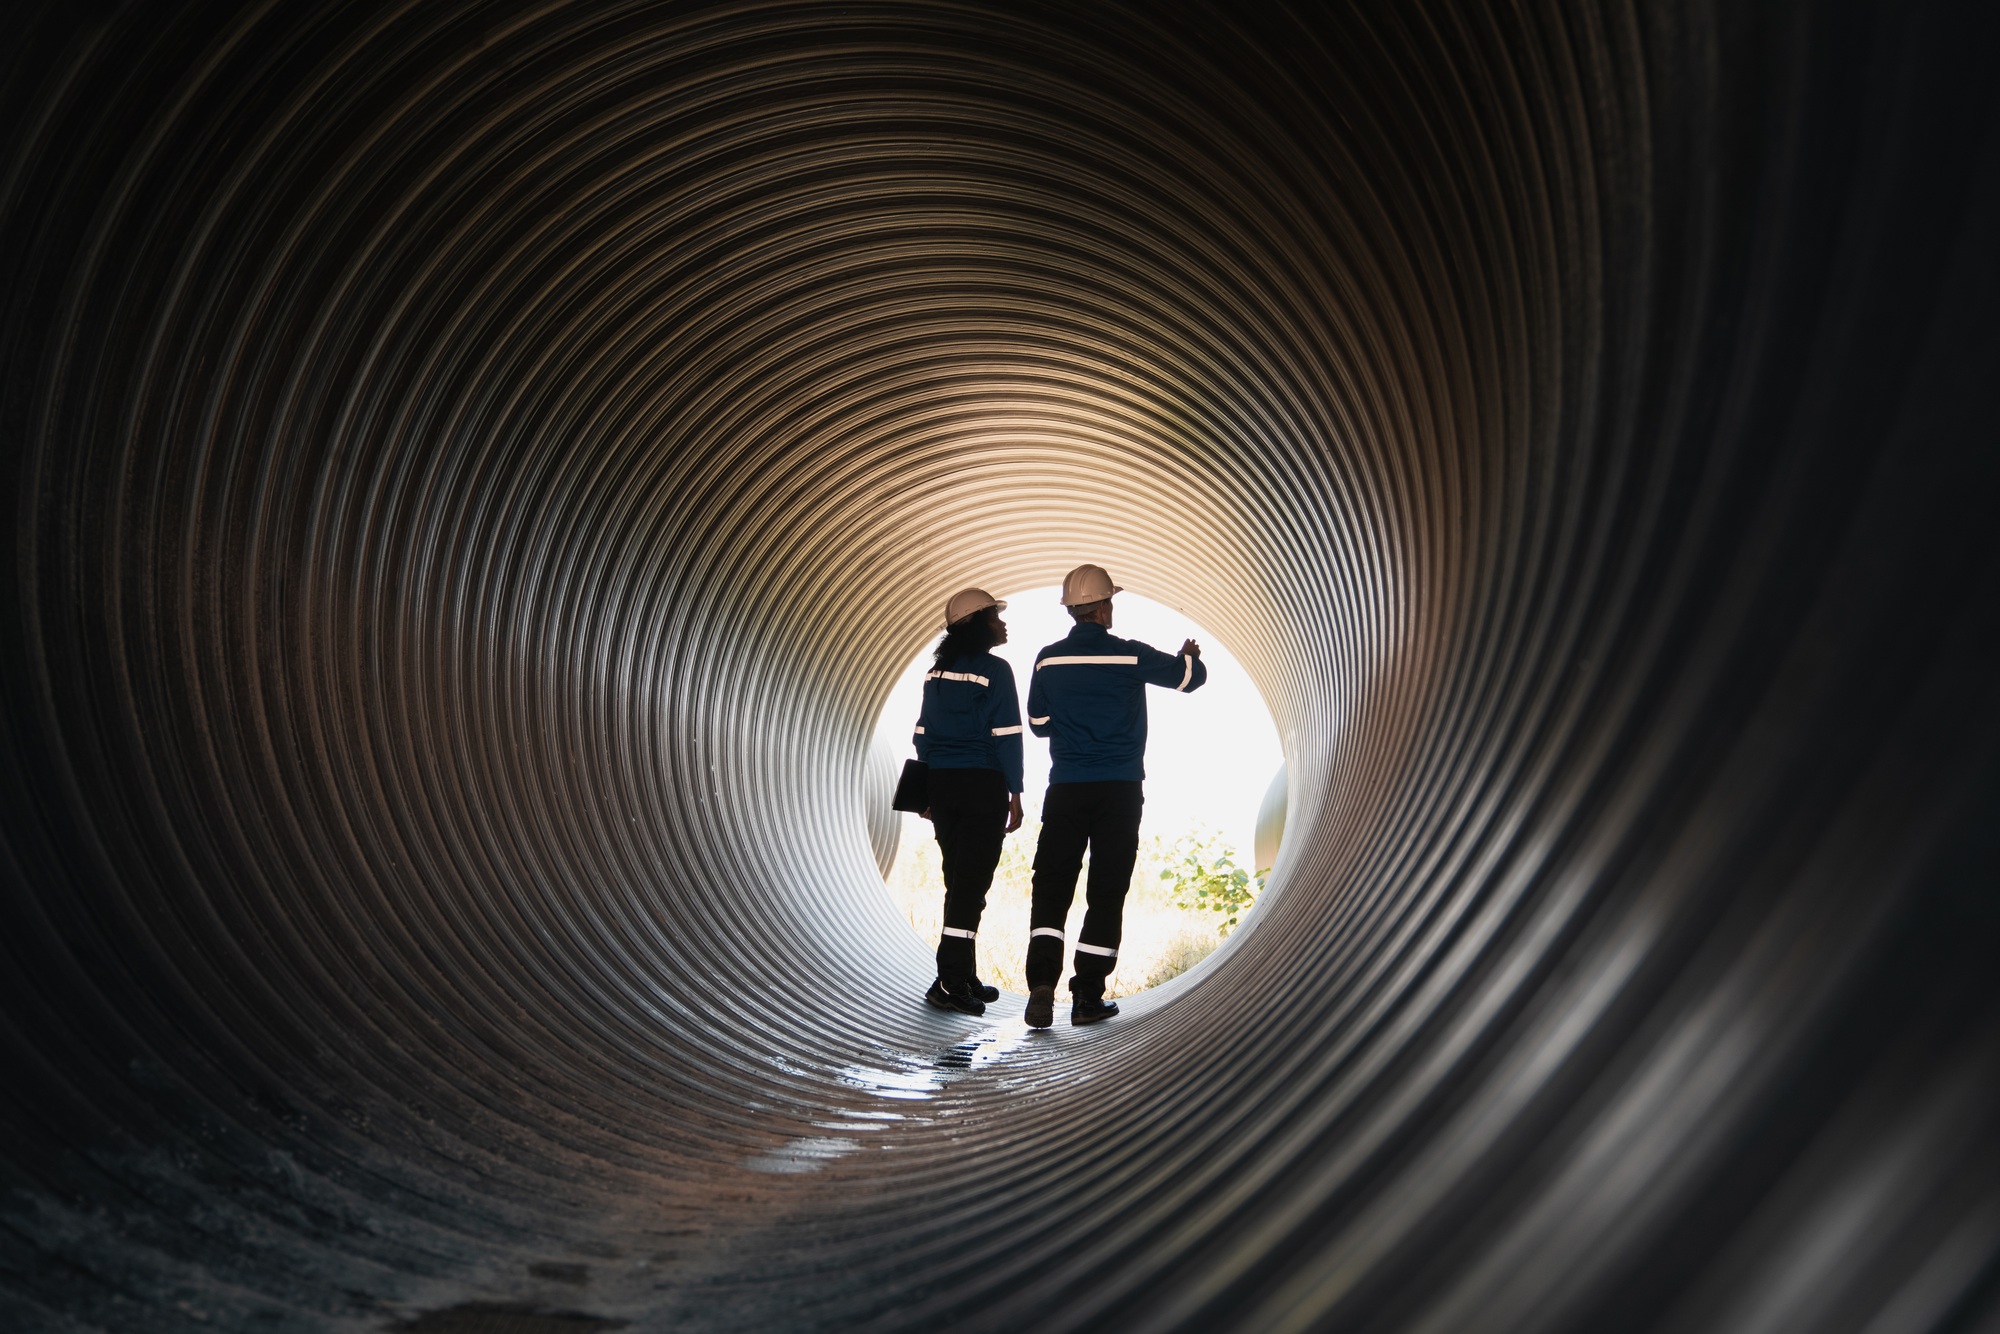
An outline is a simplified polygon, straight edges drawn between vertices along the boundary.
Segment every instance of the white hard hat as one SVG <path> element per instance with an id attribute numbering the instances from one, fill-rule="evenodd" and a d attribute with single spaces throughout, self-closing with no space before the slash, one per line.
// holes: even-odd
<path id="1" fill-rule="evenodd" d="M 1093 564 L 1084 564 L 1071 571 L 1064 579 L 1061 605 L 1072 607 L 1103 601 L 1124 590 L 1113 583 L 1106 569 Z"/>
<path id="2" fill-rule="evenodd" d="M 1004 610 L 1008 603 L 994 598 L 980 588 L 966 588 L 953 595 L 946 604 L 945 621 L 947 628 L 965 618 L 985 609 Z"/>

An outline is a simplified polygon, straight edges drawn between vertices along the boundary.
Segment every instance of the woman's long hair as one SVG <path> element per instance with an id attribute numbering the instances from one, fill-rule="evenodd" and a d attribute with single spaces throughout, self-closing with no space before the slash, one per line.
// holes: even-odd
<path id="1" fill-rule="evenodd" d="M 986 607 L 951 624 L 936 646 L 934 657 L 934 670 L 944 671 L 960 657 L 984 653 L 998 643 L 998 634 L 993 625 L 994 608 Z"/>

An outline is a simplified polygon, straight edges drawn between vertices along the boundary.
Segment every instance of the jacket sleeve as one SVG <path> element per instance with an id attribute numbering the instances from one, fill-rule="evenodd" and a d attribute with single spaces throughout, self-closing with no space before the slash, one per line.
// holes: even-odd
<path id="1" fill-rule="evenodd" d="M 919 718 L 915 726 L 912 738 L 918 760 L 928 763 L 929 739 L 926 728 L 930 720 L 933 681 L 926 680 L 924 684 Z"/>
<path id="2" fill-rule="evenodd" d="M 1003 660 L 996 660 L 987 694 L 989 703 L 987 719 L 1000 765 L 1010 793 L 1018 794 L 1023 791 L 1023 754 L 1022 727 L 1017 688 L 1010 666 Z"/>
<path id="3" fill-rule="evenodd" d="M 1040 671 L 1031 669 L 1031 682 L 1027 700 L 1028 726 L 1037 737 L 1050 737 L 1049 705 L 1042 685 Z"/>
<path id="4" fill-rule="evenodd" d="M 1135 642 L 1134 647 L 1139 658 L 1139 671 L 1143 680 L 1150 684 L 1183 692 L 1191 692 L 1205 683 L 1207 675 L 1205 664 L 1193 655 L 1169 654 Z"/>

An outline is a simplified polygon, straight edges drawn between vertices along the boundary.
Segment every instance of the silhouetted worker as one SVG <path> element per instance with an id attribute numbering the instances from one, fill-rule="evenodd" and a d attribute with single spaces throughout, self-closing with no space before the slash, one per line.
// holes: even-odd
<path id="1" fill-rule="evenodd" d="M 940 846 L 945 893 L 937 977 L 924 999 L 932 1005 L 978 1016 L 999 993 L 976 978 L 975 940 L 1005 836 L 1022 824 L 1023 752 L 1019 696 L 1010 665 L 989 651 L 1007 640 L 1003 602 L 974 587 L 955 593 L 946 603 L 946 628 L 924 682 L 920 717 L 913 738 L 919 759 L 928 765 L 928 807 L 922 814 L 932 822 Z"/>
<path id="2" fill-rule="evenodd" d="M 1147 734 L 1146 685 L 1192 692 L 1207 679 L 1198 644 L 1189 638 L 1176 656 L 1110 634 L 1115 586 L 1104 568 L 1086 563 L 1065 577 L 1062 600 L 1076 623 L 1067 637 L 1039 651 L 1028 696 L 1029 725 L 1036 735 L 1050 738 L 1052 764 L 1035 863 L 1026 977 L 1030 992 L 1025 1018 L 1029 1027 L 1046 1028 L 1053 1022 L 1054 986 L 1061 977 L 1064 930 L 1086 848 L 1092 861 L 1086 889 L 1087 913 L 1077 941 L 1071 983 L 1073 1025 L 1097 1022 L 1118 1013 L 1116 1003 L 1103 1000 L 1104 981 L 1114 966 L 1121 937 L 1123 907 L 1137 853 L 1143 797 L 1143 758 Z"/>

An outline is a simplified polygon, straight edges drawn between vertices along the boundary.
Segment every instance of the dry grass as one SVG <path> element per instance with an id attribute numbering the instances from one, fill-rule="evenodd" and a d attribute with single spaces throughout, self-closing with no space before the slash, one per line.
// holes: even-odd
<path id="1" fill-rule="evenodd" d="M 1189 927 L 1171 939 L 1142 984 L 1146 988 L 1156 987 L 1173 979 L 1202 961 L 1216 948 L 1219 942 L 1215 930 L 1205 926 L 1201 928 Z"/>
<path id="2" fill-rule="evenodd" d="M 1174 832 L 1144 839 L 1126 903 L 1120 955 L 1106 988 L 1107 997 L 1126 996 L 1166 981 L 1198 963 L 1216 947 L 1218 914 L 1183 910 L 1168 900 L 1168 886 L 1158 877 Z M 1024 960 L 1030 920 L 1031 866 L 1039 826 L 1032 823 L 1008 837 L 982 919 L 978 943 L 979 974 L 984 981 L 1016 994 L 1025 994 Z M 928 824 L 914 819 L 907 824 L 901 849 L 887 882 L 892 897 L 921 940 L 934 948 L 941 928 L 943 888 L 939 850 Z M 1083 889 L 1087 861 L 1065 930 L 1072 943 L 1081 927 L 1085 909 Z"/>

